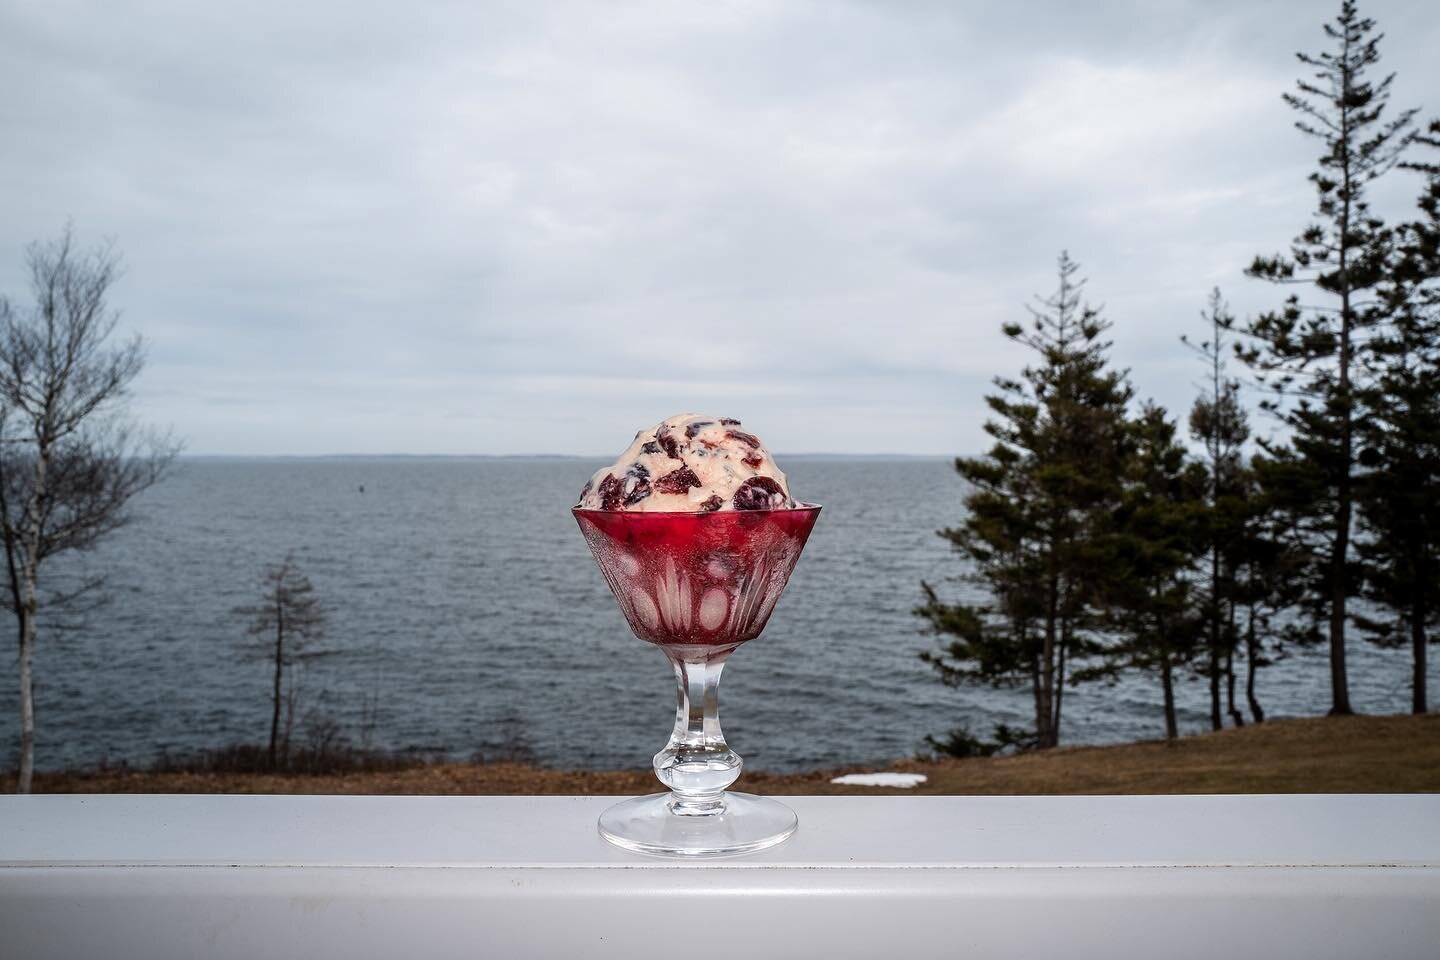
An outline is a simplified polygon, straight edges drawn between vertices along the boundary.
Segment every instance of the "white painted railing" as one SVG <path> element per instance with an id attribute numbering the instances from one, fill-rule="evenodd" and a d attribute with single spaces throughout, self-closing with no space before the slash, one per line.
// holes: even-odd
<path id="1" fill-rule="evenodd" d="M 875 957 L 1216 958 L 1440 957 L 1440 796 L 992 797 L 789 798 L 802 823 L 798 835 L 778 849 L 734 860 L 688 863 L 629 855 L 601 841 L 593 824 L 608 798 L 36 796 L 0 798 L 0 957 L 415 957 Z"/>

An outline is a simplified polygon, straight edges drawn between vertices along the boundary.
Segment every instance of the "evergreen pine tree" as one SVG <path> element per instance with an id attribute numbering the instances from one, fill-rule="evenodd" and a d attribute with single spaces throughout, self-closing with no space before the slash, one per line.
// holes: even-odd
<path id="1" fill-rule="evenodd" d="M 1226 369 L 1227 335 L 1235 322 L 1218 288 L 1213 289 L 1202 318 L 1210 328 L 1208 338 L 1197 344 L 1182 336 L 1182 340 L 1203 358 L 1206 368 L 1202 389 L 1189 414 L 1190 435 L 1202 444 L 1207 477 L 1205 538 L 1206 568 L 1202 576 L 1203 588 L 1201 610 L 1206 650 L 1204 672 L 1209 684 L 1211 728 L 1217 730 L 1222 728 L 1221 680 L 1226 682 L 1226 707 L 1237 727 L 1244 719 L 1235 706 L 1234 655 L 1237 643 L 1234 556 L 1244 516 L 1243 461 L 1242 448 L 1249 435 L 1248 419 L 1239 399 L 1240 382 L 1228 376 Z"/>
<path id="2" fill-rule="evenodd" d="M 1104 649 L 1101 665 L 1077 672 L 1076 680 L 1116 676 L 1129 668 L 1156 674 L 1161 681 L 1166 737 L 1173 740 L 1178 734 L 1174 689 L 1175 677 L 1195 655 L 1202 638 L 1203 617 L 1195 605 L 1193 569 L 1207 542 L 1205 537 L 1207 474 L 1202 466 L 1190 461 L 1175 436 L 1176 428 L 1162 408 L 1148 403 L 1132 426 L 1135 450 L 1127 462 L 1123 495 L 1112 519 L 1109 559 L 1104 568 L 1109 575 L 1101 590 L 1113 639 Z"/>
<path id="3" fill-rule="evenodd" d="M 1303 484 L 1310 500 L 1296 511 L 1312 546 L 1310 617 L 1326 626 L 1331 668 L 1332 714 L 1351 714 L 1345 652 L 1346 602 L 1355 591 L 1350 544 L 1355 494 L 1354 462 L 1360 380 L 1364 370 L 1368 336 L 1381 315 L 1373 291 L 1384 275 L 1386 228 L 1366 202 L 1366 187 L 1393 168 L 1409 141 L 1412 110 L 1384 119 L 1393 74 L 1374 84 L 1366 76 L 1380 59 L 1374 21 L 1360 16 L 1353 0 L 1345 0 L 1335 21 L 1323 27 L 1333 49 L 1316 55 L 1296 55 L 1314 74 L 1297 82 L 1299 93 L 1285 95 L 1285 103 L 1302 115 L 1296 128 L 1324 144 L 1318 170 L 1310 175 L 1318 200 L 1315 220 L 1292 243 L 1289 255 L 1256 258 L 1247 273 L 1279 284 L 1304 284 L 1334 300 L 1321 307 L 1291 296 L 1280 311 L 1263 314 L 1247 326 L 1254 343 L 1239 354 L 1277 395 L 1261 405 L 1280 414 L 1291 431 L 1291 450 L 1276 457 L 1291 457 L 1318 481 Z"/>
<path id="4" fill-rule="evenodd" d="M 940 532 L 972 566 L 965 579 L 983 590 L 987 598 L 977 603 L 946 604 L 930 584 L 922 584 L 927 602 L 914 612 L 928 622 L 929 632 L 949 638 L 939 650 L 921 653 L 945 682 L 1031 687 L 1035 716 L 1034 743 L 1043 748 L 1059 744 L 1067 670 L 1097 650 L 1096 588 L 1103 578 L 1108 518 L 1119 501 L 1127 442 L 1126 408 L 1131 395 L 1123 373 L 1109 368 L 1104 335 L 1111 325 L 1082 300 L 1084 282 L 1076 278 L 1079 266 L 1062 253 L 1057 291 L 1031 310 L 1031 324 L 1007 323 L 1003 333 L 1037 355 L 1018 379 L 996 378 L 997 392 L 986 398 L 993 415 L 984 428 L 995 442 L 987 456 L 956 459 L 956 469 L 969 485 L 963 525 Z"/>
<path id="5" fill-rule="evenodd" d="M 1411 165 L 1429 174 L 1419 202 L 1422 218 L 1401 228 L 1386 288 L 1389 321 L 1372 343 L 1376 375 L 1366 404 L 1372 412 L 1362 427 L 1361 464 L 1371 468 L 1361 486 L 1361 520 L 1364 533 L 1357 546 L 1366 568 L 1365 598 L 1386 614 L 1357 616 L 1357 623 L 1373 641 L 1388 646 L 1410 645 L 1412 656 L 1412 712 L 1423 715 L 1428 709 L 1426 678 L 1429 633 L 1440 637 L 1440 163 Z M 1440 148 L 1440 121 L 1436 121 L 1422 142 Z"/>

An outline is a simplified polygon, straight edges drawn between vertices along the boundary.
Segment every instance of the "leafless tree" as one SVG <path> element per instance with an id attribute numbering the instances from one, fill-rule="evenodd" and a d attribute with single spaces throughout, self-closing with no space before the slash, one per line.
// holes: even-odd
<path id="1" fill-rule="evenodd" d="M 282 707 L 287 715 L 283 739 L 288 752 L 289 731 L 293 721 L 296 699 L 293 685 L 287 695 L 284 672 L 291 665 L 316 654 L 305 649 L 307 644 L 323 636 L 327 614 L 314 592 L 313 586 L 289 553 L 281 563 L 266 570 L 263 577 L 263 596 L 260 604 L 235 608 L 235 614 L 248 618 L 247 632 L 253 639 L 251 651 L 273 663 L 272 718 L 268 750 L 270 766 L 277 767 L 281 756 L 282 732 Z"/>
<path id="2" fill-rule="evenodd" d="M 0 295 L 0 534 L 5 556 L 4 606 L 15 615 L 19 644 L 20 714 L 20 764 L 18 792 L 29 793 L 33 777 L 35 719 L 32 680 L 33 658 L 41 609 L 74 605 L 103 586 L 103 577 L 92 577 L 60 590 L 44 590 L 41 574 L 43 562 L 59 553 L 87 550 L 131 519 L 131 500 L 163 477 L 178 449 L 169 439 L 138 433 L 125 412 L 130 387 L 144 366 L 144 344 L 138 336 L 117 342 L 118 314 L 108 306 L 107 295 L 119 275 L 119 258 L 109 244 L 81 251 L 68 225 L 57 240 L 30 245 L 27 260 L 34 304 L 24 311 Z"/>

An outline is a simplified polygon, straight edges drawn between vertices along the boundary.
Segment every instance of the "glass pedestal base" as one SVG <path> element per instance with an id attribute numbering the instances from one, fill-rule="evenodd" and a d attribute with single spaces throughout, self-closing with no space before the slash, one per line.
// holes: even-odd
<path id="1" fill-rule="evenodd" d="M 631 799 L 612 806 L 602 813 L 598 822 L 599 831 L 606 840 L 628 850 L 652 855 L 692 858 L 729 856 L 761 850 L 778 844 L 789 838 L 797 828 L 797 815 L 785 805 L 769 798 L 726 791 L 723 812 L 699 816 L 684 816 L 673 813 L 670 808 L 671 794 L 665 793 Z"/>

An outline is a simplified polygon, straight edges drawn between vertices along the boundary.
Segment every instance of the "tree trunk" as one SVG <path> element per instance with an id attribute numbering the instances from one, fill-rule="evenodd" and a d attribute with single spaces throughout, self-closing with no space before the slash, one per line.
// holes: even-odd
<path id="1" fill-rule="evenodd" d="M 272 698 L 273 710 L 268 752 L 270 768 L 275 769 L 277 764 L 278 737 L 281 715 L 283 664 L 283 628 L 277 617 L 275 645 L 275 655 Z"/>
<path id="2" fill-rule="evenodd" d="M 1237 604 L 1232 599 L 1227 601 L 1227 643 L 1226 670 L 1228 686 L 1228 709 L 1235 727 L 1244 727 L 1243 713 L 1236 707 L 1235 698 L 1236 677 L 1234 664 L 1238 643 L 1237 616 Z M 1232 568 L 1229 575 L 1233 583 L 1234 572 Z"/>
<path id="3" fill-rule="evenodd" d="M 285 704 L 280 739 L 280 764 L 282 768 L 288 769 L 290 752 L 299 692 L 293 679 L 285 693 L 284 700 Z"/>
<path id="4" fill-rule="evenodd" d="M 1253 609 L 1249 611 L 1247 623 L 1246 640 L 1247 664 L 1246 691 L 1247 700 L 1253 720 L 1257 725 L 1264 722 L 1265 716 L 1255 692 L 1255 685 L 1258 653 L 1255 626 L 1255 613 Z"/>
<path id="5" fill-rule="evenodd" d="M 1061 629 L 1061 642 L 1059 647 L 1057 676 L 1054 694 L 1054 707 L 1051 725 L 1051 729 L 1053 741 L 1051 746 L 1058 746 L 1061 735 L 1061 724 L 1066 663 L 1066 655 L 1071 642 L 1071 632 L 1068 624 Z"/>
<path id="6" fill-rule="evenodd" d="M 20 766 L 16 793 L 27 794 L 32 791 L 34 760 L 34 712 L 32 678 L 32 664 L 34 641 L 33 621 L 21 611 L 21 620 L 19 662 L 20 684 Z"/>
<path id="7" fill-rule="evenodd" d="M 1329 635 L 1332 699 L 1331 716 L 1352 714 L 1349 698 L 1344 631 L 1348 590 L 1346 570 L 1352 506 L 1351 478 L 1353 418 L 1351 385 L 1352 329 L 1351 279 L 1348 270 L 1352 188 L 1349 108 L 1352 78 L 1349 63 L 1349 42 L 1347 32 L 1342 80 L 1341 137 L 1346 147 L 1342 155 L 1337 275 L 1340 279 L 1341 319 L 1338 361 L 1338 391 L 1341 402 L 1340 475 L 1337 480 L 1334 544 L 1329 575 L 1331 596 Z"/>
<path id="8" fill-rule="evenodd" d="M 1423 604 L 1417 602 L 1410 618 L 1413 657 L 1412 674 L 1412 713 L 1417 714 L 1424 714 L 1428 711 L 1427 698 L 1427 640 L 1425 628 L 1427 612 Z"/>
<path id="9" fill-rule="evenodd" d="M 1058 746 L 1061 738 L 1064 694 L 1068 651 L 1073 643 L 1073 623 L 1069 615 L 1072 583 L 1067 579 L 1058 601 L 1057 618 L 1059 641 L 1056 656 L 1057 664 L 1052 697 L 1052 711 L 1050 723 L 1051 746 Z"/>
<path id="10" fill-rule="evenodd" d="M 1037 653 L 1031 656 L 1031 668 L 1032 692 L 1035 714 L 1035 728 L 1037 737 L 1045 727 L 1048 717 L 1048 708 L 1044 702 L 1041 675 L 1039 654 Z"/>
<path id="11" fill-rule="evenodd" d="M 1221 669 L 1220 662 L 1220 609 L 1218 600 L 1220 555 L 1218 547 L 1211 550 L 1211 584 L 1209 610 L 1208 674 L 1210 703 L 1210 717 L 1212 729 L 1217 731 L 1223 728 L 1221 709 L 1220 682 Z"/>
<path id="12" fill-rule="evenodd" d="M 1178 732 L 1173 685 L 1172 666 L 1170 655 L 1167 651 L 1162 657 L 1162 672 L 1161 677 L 1164 696 L 1164 715 L 1167 741 L 1172 741 L 1177 738 Z"/>
<path id="13" fill-rule="evenodd" d="M 1052 725 L 1057 615 L 1058 587 L 1056 579 L 1052 574 L 1048 585 L 1047 610 L 1041 659 L 1040 724 L 1037 730 L 1037 746 L 1042 749 L 1053 747 L 1056 743 Z"/>
<path id="14" fill-rule="evenodd" d="M 1221 708 L 1220 685 L 1221 670 L 1219 652 L 1216 646 L 1209 645 L 1207 670 L 1210 705 L 1210 719 L 1212 730 L 1219 731 L 1223 726 Z"/>
<path id="15" fill-rule="evenodd" d="M 1243 727 L 1245 723 L 1243 715 L 1237 708 L 1235 699 L 1236 687 L 1236 677 L 1234 669 L 1234 649 L 1233 645 L 1227 645 L 1224 657 L 1224 669 L 1226 680 L 1226 704 L 1228 713 L 1234 726 Z"/>
<path id="16" fill-rule="evenodd" d="M 1343 456 L 1347 461 L 1346 474 L 1341 481 L 1335 521 L 1336 532 L 1330 572 L 1331 604 L 1329 624 L 1329 647 L 1332 689 L 1332 707 L 1329 715 L 1349 715 L 1353 713 L 1349 699 L 1345 641 L 1346 604 L 1348 592 L 1346 564 L 1351 516 L 1351 495 L 1349 479 L 1348 459 L 1350 455 L 1350 428 L 1347 421 L 1344 429 Z"/>
<path id="17" fill-rule="evenodd" d="M 20 574 L 20 594 L 17 614 L 20 620 L 21 726 L 21 754 L 17 793 L 30 793 L 33 785 L 34 749 L 33 654 L 36 638 L 36 620 L 38 612 L 38 575 L 39 551 L 42 528 L 41 509 L 47 488 L 49 445 L 42 440 L 37 446 L 34 468 L 34 485 L 24 511 Z"/>
<path id="18" fill-rule="evenodd" d="M 17 793 L 31 793 L 34 768 L 34 713 L 32 668 L 36 634 L 36 621 L 38 610 L 38 595 L 36 570 L 33 562 L 26 562 L 22 568 L 22 597 L 20 613 L 21 731 L 21 754 Z M 31 551 L 30 556 L 35 556 L 36 551 Z"/>

